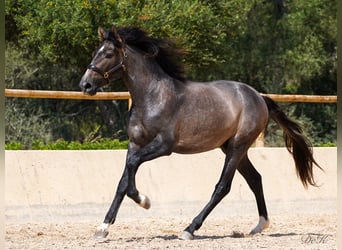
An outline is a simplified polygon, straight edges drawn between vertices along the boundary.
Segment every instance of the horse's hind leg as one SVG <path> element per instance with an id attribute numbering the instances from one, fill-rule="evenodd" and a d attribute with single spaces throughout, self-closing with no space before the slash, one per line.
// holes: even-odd
<path id="1" fill-rule="evenodd" d="M 261 175 L 259 174 L 250 161 L 247 155 L 242 159 L 242 160 L 238 168 L 238 170 L 243 177 L 244 177 L 255 196 L 257 204 L 259 216 L 259 222 L 257 226 L 253 229 L 251 230 L 250 234 L 253 235 L 259 233 L 263 230 L 267 228 L 269 225 L 269 221 L 263 192 L 262 181 Z"/>
<path id="2" fill-rule="evenodd" d="M 244 154 L 246 154 L 247 149 L 245 144 L 238 147 L 235 147 L 232 142 L 226 144 L 224 152 L 227 152 L 226 155 L 224 167 L 220 178 L 217 184 L 209 202 L 207 204 L 199 214 L 199 215 L 194 218 L 192 222 L 179 236 L 180 239 L 189 240 L 193 239 L 193 235 L 194 231 L 199 229 L 206 218 L 209 214 L 224 197 L 229 193 L 231 186 L 232 180 L 234 176 L 236 170 Z"/>

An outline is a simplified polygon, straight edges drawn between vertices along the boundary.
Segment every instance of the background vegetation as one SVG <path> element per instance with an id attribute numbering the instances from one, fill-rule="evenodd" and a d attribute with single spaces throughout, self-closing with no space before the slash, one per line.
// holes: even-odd
<path id="1" fill-rule="evenodd" d="M 215 79 L 231 79 L 247 83 L 263 93 L 336 95 L 336 1 L 328 0 L 256 0 L 252 1 L 224 0 L 211 1 L 205 0 L 162 0 L 158 1 L 146 0 L 77 0 L 73 1 L 59 0 L 5 0 L 6 28 L 6 88 L 52 90 L 69 90 L 78 91 L 79 80 L 90 61 L 92 52 L 98 46 L 97 29 L 99 25 L 109 28 L 113 25 L 120 26 L 141 26 L 153 36 L 172 38 L 188 52 L 183 60 L 186 65 L 189 79 L 207 81 Z M 5 116 L 6 140 L 7 147 L 34 148 L 38 145 L 48 145 L 54 142 L 80 142 L 85 143 L 111 139 L 127 140 L 125 121 L 128 105 L 123 101 L 84 101 L 6 98 L 6 112 Z M 294 104 L 281 104 L 289 115 L 303 124 L 304 129 L 314 145 L 334 145 L 336 141 L 336 104 Z M 266 139 L 266 145 L 282 146 L 281 131 L 271 122 Z M 111 91 L 126 91 L 124 85 L 121 83 L 107 87 Z"/>

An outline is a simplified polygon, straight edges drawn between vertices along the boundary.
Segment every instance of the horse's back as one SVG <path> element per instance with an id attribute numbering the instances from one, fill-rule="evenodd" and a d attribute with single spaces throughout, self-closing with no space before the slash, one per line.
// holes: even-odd
<path id="1" fill-rule="evenodd" d="M 260 93 L 250 86 L 244 83 L 239 82 L 235 81 L 223 80 L 217 80 L 219 81 L 205 82 L 188 82 L 187 87 L 188 96 L 194 100 L 197 100 L 197 102 L 206 103 L 206 101 L 213 105 L 228 107 L 231 112 L 236 114 L 240 112 L 250 113 L 258 111 L 258 113 L 267 111 L 267 107 Z"/>

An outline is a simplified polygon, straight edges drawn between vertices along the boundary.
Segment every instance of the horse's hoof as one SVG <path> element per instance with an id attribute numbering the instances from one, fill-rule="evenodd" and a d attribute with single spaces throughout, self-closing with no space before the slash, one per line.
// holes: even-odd
<path id="1" fill-rule="evenodd" d="M 108 234 L 109 233 L 107 229 L 108 229 L 109 225 L 108 223 L 103 223 L 97 227 L 96 231 L 93 236 L 93 238 L 97 239 L 101 239 L 106 238 L 106 237 Z"/>
<path id="2" fill-rule="evenodd" d="M 270 221 L 266 219 L 262 216 L 259 217 L 259 222 L 257 226 L 252 230 L 251 231 L 249 234 L 251 236 L 255 235 L 256 234 L 260 233 L 265 229 L 269 227 Z"/>
<path id="3" fill-rule="evenodd" d="M 177 237 L 181 240 L 193 240 L 194 238 L 193 234 L 191 234 L 191 233 L 187 231 L 184 231 Z"/>
<path id="4" fill-rule="evenodd" d="M 144 208 L 147 209 L 149 209 L 151 207 L 151 203 L 150 199 L 146 196 L 142 194 L 139 194 L 140 200 L 140 201 L 139 205 Z"/>
<path id="5" fill-rule="evenodd" d="M 98 239 L 102 239 L 106 238 L 109 233 L 107 230 L 98 230 L 94 233 L 93 238 Z"/>

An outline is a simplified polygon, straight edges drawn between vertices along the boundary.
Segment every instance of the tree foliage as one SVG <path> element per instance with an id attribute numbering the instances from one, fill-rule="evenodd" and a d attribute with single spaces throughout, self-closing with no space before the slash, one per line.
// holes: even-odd
<path id="1" fill-rule="evenodd" d="M 247 1 L 232 0 L 228 1 L 188 0 L 182 1 L 120 0 L 77 0 L 73 1 L 57 0 L 5 0 L 6 30 L 6 88 L 66 90 L 78 90 L 78 82 L 91 58 L 92 51 L 98 46 L 97 27 L 126 26 L 141 26 L 153 36 L 174 39 L 187 53 L 185 58 L 181 59 L 187 66 L 187 78 L 205 81 L 216 79 L 231 79 L 248 83 L 259 91 L 271 93 L 336 94 L 336 1 L 327 0 Z M 38 100 L 6 98 L 6 141 L 19 141 L 28 147 L 37 139 L 47 142 L 59 139 L 84 141 L 85 140 L 105 137 L 126 139 L 125 124 L 126 103 L 105 101 Z M 287 104 L 282 106 L 296 119 L 301 121 L 308 129 L 308 135 L 316 145 L 336 141 L 336 105 L 316 104 Z M 268 142 L 274 145 L 279 145 L 279 131 L 271 124 L 269 128 Z M 110 85 L 109 90 L 125 90 L 123 84 Z"/>

